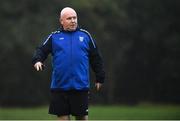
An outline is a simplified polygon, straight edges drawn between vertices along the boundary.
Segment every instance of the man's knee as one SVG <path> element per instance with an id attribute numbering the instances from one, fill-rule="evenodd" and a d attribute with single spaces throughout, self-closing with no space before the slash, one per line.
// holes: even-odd
<path id="1" fill-rule="evenodd" d="M 70 120 L 70 116 L 68 115 L 64 115 L 62 116 L 58 116 L 58 119 L 61 120 Z"/>
<path id="2" fill-rule="evenodd" d="M 76 120 L 88 120 L 88 115 L 84 115 L 86 116 L 76 116 Z"/>

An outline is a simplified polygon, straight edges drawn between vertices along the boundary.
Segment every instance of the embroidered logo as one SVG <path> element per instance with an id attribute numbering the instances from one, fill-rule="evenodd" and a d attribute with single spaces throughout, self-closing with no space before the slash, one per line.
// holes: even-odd
<path id="1" fill-rule="evenodd" d="M 84 38 L 84 37 L 79 36 L 80 43 L 81 42 L 83 42 Z"/>
<path id="2" fill-rule="evenodd" d="M 63 40 L 65 38 L 61 37 L 60 36 L 59 40 Z"/>

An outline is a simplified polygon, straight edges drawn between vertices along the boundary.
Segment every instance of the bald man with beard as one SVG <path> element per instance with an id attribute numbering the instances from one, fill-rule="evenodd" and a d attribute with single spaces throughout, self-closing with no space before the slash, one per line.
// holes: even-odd
<path id="1" fill-rule="evenodd" d="M 60 29 L 56 31 L 51 33 L 46 39 L 36 50 L 34 54 L 32 59 L 32 63 L 34 67 L 37 71 L 42 71 L 44 67 L 44 62 L 50 53 L 52 57 L 52 77 L 50 89 L 51 91 L 51 99 L 49 109 L 49 113 L 58 116 L 60 120 L 70 120 L 70 115 L 74 116 L 78 120 L 88 120 L 88 92 L 90 87 L 89 74 L 89 68 L 91 65 L 93 72 L 94 70 L 96 78 L 95 82 L 95 86 L 97 90 L 101 90 L 100 89 L 105 78 L 105 74 L 103 61 L 98 49 L 97 45 L 93 38 L 91 37 L 90 33 L 85 30 L 78 27 L 77 14 L 75 10 L 69 7 L 67 7 L 61 10 L 59 21 L 61 25 Z"/>

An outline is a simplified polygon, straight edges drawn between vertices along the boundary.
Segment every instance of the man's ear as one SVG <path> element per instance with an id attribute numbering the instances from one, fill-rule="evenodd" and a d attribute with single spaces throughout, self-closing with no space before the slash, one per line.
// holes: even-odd
<path id="1" fill-rule="evenodd" d="M 61 18 L 59 18 L 59 21 L 62 26 L 63 24 L 63 22 Z"/>

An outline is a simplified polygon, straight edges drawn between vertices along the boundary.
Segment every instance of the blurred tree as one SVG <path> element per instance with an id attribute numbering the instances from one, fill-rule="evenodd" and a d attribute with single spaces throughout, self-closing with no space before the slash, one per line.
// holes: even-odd
<path id="1" fill-rule="evenodd" d="M 179 103 L 180 99 L 178 92 L 179 92 L 179 78 L 180 66 L 179 62 L 180 28 L 180 19 L 179 0 L 158 0 L 154 1 L 150 0 L 100 0 L 102 1 L 92 0 L 87 1 L 83 0 L 74 1 L 76 0 L 49 0 L 1 0 L 0 9 L 0 34 L 0 50 L 1 54 L 0 59 L 1 64 L 0 71 L 1 75 L 0 88 L 0 106 L 29 106 L 33 105 L 46 104 L 49 98 L 49 87 L 51 71 L 50 58 L 46 61 L 47 67 L 44 72 L 40 73 L 34 71 L 31 64 L 31 58 L 36 46 L 42 42 L 50 32 L 56 30 L 59 26 L 59 13 L 62 8 L 66 6 L 72 7 L 77 11 L 79 18 L 79 25 L 89 31 L 95 39 L 100 47 L 105 61 L 107 77 L 102 93 L 98 94 L 92 93 L 92 102 L 95 103 L 101 102 L 108 103 L 122 103 L 135 104 L 142 101 L 161 102 L 168 102 Z"/>

